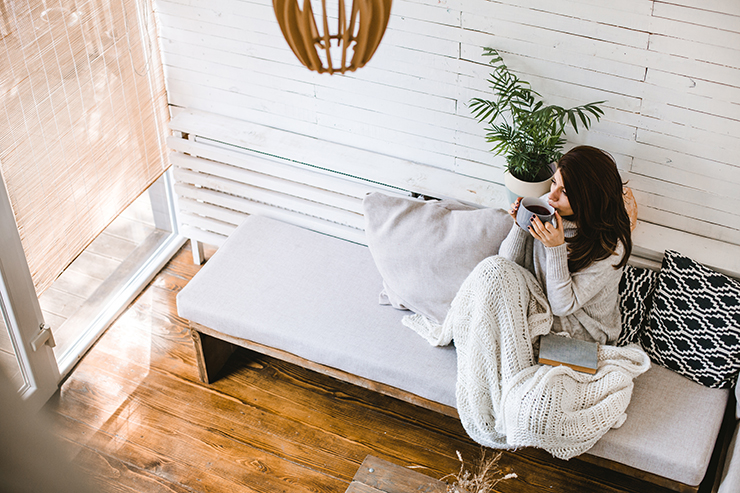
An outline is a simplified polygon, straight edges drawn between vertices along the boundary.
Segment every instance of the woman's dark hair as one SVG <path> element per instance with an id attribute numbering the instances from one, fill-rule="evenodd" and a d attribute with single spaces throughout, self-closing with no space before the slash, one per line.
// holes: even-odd
<path id="1" fill-rule="evenodd" d="M 624 255 L 614 269 L 623 267 L 629 258 L 632 248 L 630 220 L 624 204 L 623 185 L 615 161 L 609 154 L 597 148 L 588 146 L 578 146 L 563 155 L 558 163 L 564 186 L 573 214 L 571 218 L 577 226 L 577 231 L 574 237 L 568 239 L 568 264 L 570 273 L 577 272 L 596 261 L 605 259 L 614 254 L 619 241 L 624 246 Z"/>

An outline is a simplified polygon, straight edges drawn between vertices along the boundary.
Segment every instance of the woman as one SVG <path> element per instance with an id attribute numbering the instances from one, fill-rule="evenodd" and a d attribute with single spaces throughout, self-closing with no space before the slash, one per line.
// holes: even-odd
<path id="1" fill-rule="evenodd" d="M 586 451 L 612 427 L 622 422 L 631 396 L 633 378 L 650 368 L 649 358 L 640 348 L 605 346 L 599 349 L 599 370 L 595 376 L 576 372 L 564 366 L 537 365 L 532 342 L 539 336 L 552 332 L 567 331 L 572 337 L 604 343 L 616 340 L 620 330 L 618 287 L 622 270 L 631 250 L 630 225 L 622 194 L 622 183 L 614 161 L 605 153 L 592 147 L 577 147 L 560 158 L 547 201 L 556 209 L 556 225 L 544 224 L 536 218 L 526 231 L 515 224 L 500 248 L 499 253 L 480 262 L 462 284 L 443 323 L 438 325 L 419 315 L 405 316 L 403 322 L 436 346 L 454 342 L 457 359 L 456 407 L 465 430 L 477 443 L 494 448 L 540 447 L 565 460 Z M 521 201 L 516 200 L 509 213 L 514 217 Z"/>
<path id="2" fill-rule="evenodd" d="M 615 162 L 607 153 L 591 146 L 579 146 L 566 153 L 559 161 L 552 180 L 551 191 L 546 196 L 548 202 L 555 210 L 556 225 L 545 223 L 535 216 L 527 232 L 515 224 L 500 248 L 499 254 L 533 272 L 546 295 L 554 316 L 553 332 L 565 331 L 575 338 L 605 343 L 615 341 L 620 334 L 621 324 L 618 303 L 618 288 L 623 268 L 629 257 L 632 247 L 629 217 L 624 204 L 623 185 Z M 521 198 L 512 204 L 509 212 L 515 220 Z"/>
<path id="3" fill-rule="evenodd" d="M 618 288 L 623 268 L 631 251 L 630 224 L 622 193 L 623 187 L 616 165 L 608 154 L 592 147 L 580 146 L 565 154 L 559 161 L 547 200 L 556 210 L 555 225 L 535 219 L 525 231 L 515 223 L 496 255 L 481 261 L 460 287 L 443 324 L 435 324 L 419 315 L 404 317 L 404 323 L 435 345 L 446 345 L 454 340 L 457 358 L 456 405 L 462 424 L 469 435 L 480 444 L 494 448 L 541 447 L 558 457 L 567 459 L 586 451 L 613 426 L 622 421 L 631 395 L 632 379 L 650 368 L 649 358 L 640 348 L 604 346 L 599 351 L 599 372 L 593 376 L 561 366 L 537 365 L 532 340 L 549 332 L 566 332 L 575 338 L 606 343 L 617 339 L 621 327 L 618 303 Z M 520 203 L 517 199 L 509 213 L 515 217 Z"/>

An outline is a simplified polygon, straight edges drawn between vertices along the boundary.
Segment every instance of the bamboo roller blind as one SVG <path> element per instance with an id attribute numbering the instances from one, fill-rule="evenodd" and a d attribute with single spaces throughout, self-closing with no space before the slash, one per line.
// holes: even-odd
<path id="1" fill-rule="evenodd" d="M 149 0 L 0 0 L 0 96 L 4 110 L 0 115 L 0 170 L 9 194 L 23 246 L 39 296 L 108 224 L 165 171 L 167 164 L 164 141 L 168 116 L 164 82 L 152 9 Z"/>

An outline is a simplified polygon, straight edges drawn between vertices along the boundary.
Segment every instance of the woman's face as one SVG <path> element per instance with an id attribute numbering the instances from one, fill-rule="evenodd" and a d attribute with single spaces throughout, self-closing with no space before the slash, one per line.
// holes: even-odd
<path id="1" fill-rule="evenodd" d="M 548 203 L 557 210 L 561 217 L 567 217 L 573 215 L 573 211 L 570 205 L 566 192 L 560 171 L 558 168 L 553 176 L 550 192 L 548 196 Z"/>

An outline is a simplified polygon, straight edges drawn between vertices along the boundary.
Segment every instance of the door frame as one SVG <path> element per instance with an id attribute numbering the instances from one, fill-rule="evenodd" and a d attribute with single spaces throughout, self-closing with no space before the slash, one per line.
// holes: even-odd
<path id="1" fill-rule="evenodd" d="M 32 409 L 39 409 L 57 390 L 60 382 L 72 369 L 109 326 L 183 245 L 187 239 L 179 234 L 172 171 L 168 169 L 149 190 L 155 212 L 155 221 L 157 229 L 140 248 L 140 253 L 123 262 L 136 263 L 136 267 L 117 280 L 118 287 L 99 307 L 97 314 L 89 320 L 76 341 L 64 354 L 54 355 L 52 328 L 46 327 L 13 213 L 12 208 L 4 183 L 0 177 L 0 299 L 7 317 L 8 332 L 15 351 L 24 383 L 19 392 Z"/>
<path id="2" fill-rule="evenodd" d="M 52 348 L 54 343 L 50 330 L 46 327 L 23 249 L 12 208 L 4 182 L 0 182 L 0 300 L 7 318 L 7 327 L 24 382 L 20 389 L 19 393 L 32 409 L 39 409 L 57 389 L 61 376 Z"/>
<path id="3" fill-rule="evenodd" d="M 61 354 L 56 354 L 62 379 L 68 374 L 113 321 L 119 316 L 183 245 L 187 239 L 179 234 L 172 171 L 168 169 L 147 191 L 151 198 L 156 230 L 124 261 L 96 292 L 102 291 L 103 295 L 98 294 L 92 308 L 93 316 L 75 318 L 75 322 L 84 326 L 73 344 Z"/>

